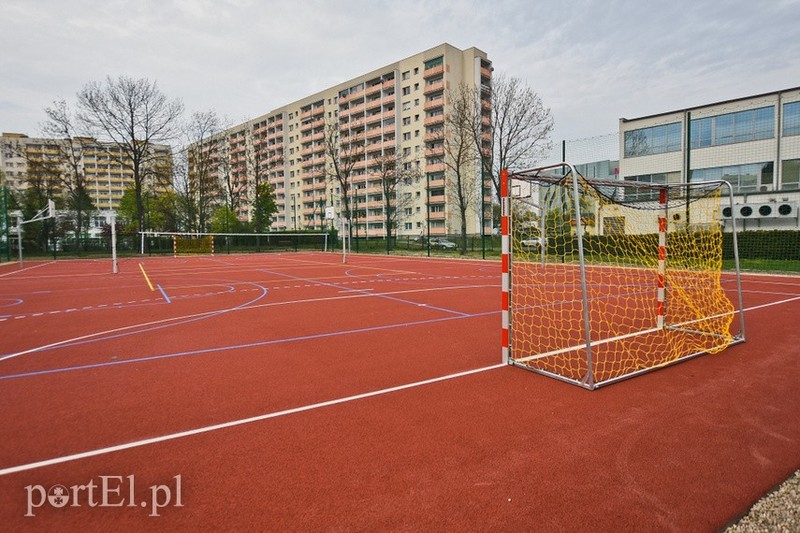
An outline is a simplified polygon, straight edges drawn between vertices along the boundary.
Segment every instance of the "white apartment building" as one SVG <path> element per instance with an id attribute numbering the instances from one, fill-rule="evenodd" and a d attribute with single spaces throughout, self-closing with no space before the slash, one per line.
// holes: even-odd
<path id="1" fill-rule="evenodd" d="M 385 199 L 376 165 L 383 158 L 394 153 L 406 168 L 419 170 L 418 175 L 399 184 L 396 193 L 396 235 L 441 235 L 461 232 L 460 217 L 448 191 L 451 172 L 447 168 L 442 138 L 449 110 L 448 91 L 457 89 L 460 84 L 479 89 L 487 135 L 490 127 L 490 91 L 492 68 L 485 52 L 472 47 L 463 51 L 448 44 L 441 45 L 380 68 L 285 105 L 227 130 L 210 141 L 195 145 L 189 149 L 215 153 L 210 157 L 217 163 L 225 158 L 224 172 L 229 172 L 240 198 L 252 198 L 254 175 L 256 171 L 272 185 L 279 210 L 273 218 L 271 231 L 321 229 L 331 225 L 325 218 L 326 208 L 333 207 L 337 218 L 343 215 L 343 190 L 330 176 L 331 157 L 326 152 L 326 127 L 332 124 L 338 128 L 338 142 L 363 144 L 359 159 L 352 168 L 349 197 L 355 233 L 361 236 L 385 236 Z M 480 233 L 480 199 L 467 214 L 467 233 Z M 248 202 L 241 202 L 237 209 L 240 219 L 252 220 Z M 477 160 L 468 175 L 479 189 L 480 174 Z M 484 226 L 489 226 L 491 209 L 486 209 Z M 491 194 L 485 194 L 486 201 L 491 203 Z"/>
<path id="2" fill-rule="evenodd" d="M 800 227 L 798 208 L 800 204 L 800 87 L 632 119 L 620 118 L 620 145 L 619 174 L 621 179 L 653 183 L 684 183 L 696 181 L 723 180 L 731 183 L 735 197 L 735 207 L 720 213 L 720 219 L 729 230 L 731 217 L 735 215 L 739 229 L 788 229 Z"/>
<path id="3" fill-rule="evenodd" d="M 0 137 L 0 168 L 3 172 L 6 186 L 15 193 L 22 193 L 28 188 L 32 180 L 45 178 L 53 181 L 55 190 L 60 191 L 64 188 L 60 183 L 61 173 L 67 174 L 71 173 L 64 155 L 70 145 L 59 139 L 30 137 L 19 133 L 3 133 Z M 126 189 L 133 185 L 133 170 L 124 151 L 114 143 L 100 141 L 86 137 L 75 137 L 72 141 L 72 149 L 75 153 L 78 170 L 84 178 L 88 193 L 96 210 L 116 210 Z M 171 148 L 166 145 L 155 145 L 157 158 L 165 165 L 171 165 Z M 159 183 L 155 188 L 162 191 L 165 184 Z"/>

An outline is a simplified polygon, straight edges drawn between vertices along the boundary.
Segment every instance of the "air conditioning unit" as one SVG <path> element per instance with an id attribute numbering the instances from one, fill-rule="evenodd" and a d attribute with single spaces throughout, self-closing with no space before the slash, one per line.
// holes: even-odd
<path id="1" fill-rule="evenodd" d="M 721 215 L 723 219 L 730 219 L 732 215 L 736 218 L 745 220 L 750 219 L 777 218 L 798 218 L 798 206 L 797 202 L 781 201 L 783 202 L 773 202 L 753 204 L 736 204 L 731 208 L 730 206 L 721 208 Z"/>

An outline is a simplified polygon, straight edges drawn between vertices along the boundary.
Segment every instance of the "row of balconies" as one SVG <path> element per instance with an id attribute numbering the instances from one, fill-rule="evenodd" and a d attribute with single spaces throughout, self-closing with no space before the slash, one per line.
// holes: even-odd
<path id="1" fill-rule="evenodd" d="M 300 153 L 304 158 L 311 156 L 315 154 L 320 154 L 320 157 L 324 157 L 325 150 L 325 146 L 321 144 L 316 145 L 308 147 L 301 149 Z"/>
<path id="2" fill-rule="evenodd" d="M 325 135 L 325 134 L 324 130 L 308 135 L 303 135 L 302 140 L 303 142 L 316 141 L 320 141 L 324 139 Z"/>
<path id="3" fill-rule="evenodd" d="M 383 82 L 382 84 L 370 86 L 369 88 L 360 90 L 360 91 L 341 96 L 340 96 L 338 101 L 340 105 L 347 102 L 361 98 L 368 94 L 372 94 L 376 91 L 376 87 L 380 87 L 382 89 L 394 88 L 395 84 L 395 79 L 391 79 Z"/>
<path id="4" fill-rule="evenodd" d="M 340 130 L 350 128 L 350 129 L 362 126 L 365 124 L 369 125 L 377 123 L 388 118 L 395 118 L 395 109 L 385 111 L 382 113 L 376 113 L 364 116 L 365 115 L 348 115 L 340 116 Z"/>
<path id="5" fill-rule="evenodd" d="M 394 150 L 396 147 L 396 140 L 393 139 L 382 142 L 371 143 L 366 146 L 366 150 L 368 153 L 375 152 L 383 150 Z"/>
<path id="6" fill-rule="evenodd" d="M 324 165 L 326 161 L 324 154 L 315 157 L 302 160 L 302 166 L 304 169 L 313 166 L 320 165 Z"/>
<path id="7" fill-rule="evenodd" d="M 366 130 L 366 138 L 369 139 L 379 137 L 382 135 L 386 136 L 390 135 L 394 135 L 395 131 L 394 125 L 385 127 L 379 126 L 374 126 Z"/>
<path id="8" fill-rule="evenodd" d="M 315 116 L 324 116 L 324 107 L 321 105 L 305 111 L 301 111 L 299 117 L 301 120 L 305 120 Z"/>
<path id="9" fill-rule="evenodd" d="M 325 122 L 324 116 L 317 119 L 307 122 L 301 124 L 300 129 L 301 133 L 314 129 L 324 127 Z"/>

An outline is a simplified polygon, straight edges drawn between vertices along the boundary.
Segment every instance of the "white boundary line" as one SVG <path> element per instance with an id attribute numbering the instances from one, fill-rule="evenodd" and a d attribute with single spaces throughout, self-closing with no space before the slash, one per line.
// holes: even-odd
<path id="1" fill-rule="evenodd" d="M 11 275 L 20 273 L 29 270 L 37 268 L 48 265 L 54 263 L 53 261 L 49 261 L 41 264 L 34 265 L 17 270 L 12 271 L 1 274 L 0 273 L 0 277 L 10 276 Z"/>
<path id="2" fill-rule="evenodd" d="M 208 426 L 131 442 L 31 463 L 0 469 L 0 476 L 16 473 L 97 456 L 182 438 L 252 423 L 350 402 L 400 391 L 475 374 L 509 366 L 503 363 L 489 366 L 383 389 L 303 406 Z"/>

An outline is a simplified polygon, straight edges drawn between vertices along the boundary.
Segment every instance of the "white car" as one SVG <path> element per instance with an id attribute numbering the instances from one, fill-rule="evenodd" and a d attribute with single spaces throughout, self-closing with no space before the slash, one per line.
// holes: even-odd
<path id="1" fill-rule="evenodd" d="M 520 242 L 521 246 L 525 249 L 530 250 L 538 250 L 541 245 L 539 239 L 525 239 Z"/>
<path id="2" fill-rule="evenodd" d="M 430 241 L 431 246 L 436 247 L 443 249 L 454 249 L 457 247 L 456 243 L 443 238 L 439 238 L 437 239 L 435 238 Z"/>

